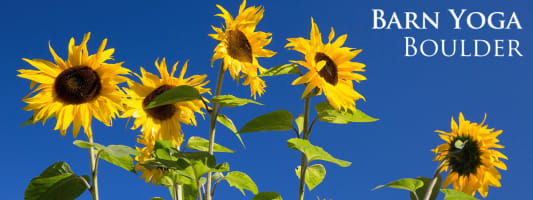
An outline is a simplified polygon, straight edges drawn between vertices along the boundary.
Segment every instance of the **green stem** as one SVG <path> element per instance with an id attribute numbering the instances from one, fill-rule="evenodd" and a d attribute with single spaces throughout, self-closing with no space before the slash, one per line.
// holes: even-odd
<path id="1" fill-rule="evenodd" d="M 90 159 L 91 169 L 92 185 L 90 191 L 93 198 L 93 200 L 99 200 L 98 188 L 97 175 L 97 167 L 98 163 L 97 158 L 95 154 L 95 150 L 92 146 L 90 149 L 89 147 Z M 94 143 L 92 137 L 88 137 L 88 141 L 90 144 Z"/>
<path id="2" fill-rule="evenodd" d="M 431 196 L 433 189 L 438 179 L 438 177 L 440 173 L 441 169 L 444 165 L 445 164 L 447 159 L 445 157 L 439 164 L 439 165 L 436 170 L 434 174 L 433 178 L 430 183 L 425 194 L 424 199 L 425 200 L 429 200 Z"/>
<path id="3" fill-rule="evenodd" d="M 174 184 L 173 187 L 173 191 L 174 195 L 173 196 L 173 200 L 182 200 L 182 195 L 183 197 L 182 193 L 183 191 L 182 189 L 182 185 L 176 184 Z"/>
<path id="4" fill-rule="evenodd" d="M 304 153 L 302 153 L 301 156 L 301 165 L 300 174 L 299 195 L 299 200 L 303 200 L 304 199 L 305 185 L 305 178 L 307 166 L 308 164 L 307 159 Z M 310 129 L 308 128 L 309 118 L 309 111 L 310 97 L 306 97 L 305 100 L 304 116 L 303 127 L 304 129 L 302 133 L 303 134 L 302 139 L 307 140 L 308 140 L 309 135 L 310 133 Z"/>
<path id="5" fill-rule="evenodd" d="M 215 142 L 214 143 L 215 137 L 216 121 L 218 113 L 218 104 L 214 102 L 213 104 L 213 108 L 211 109 L 210 118 L 209 142 L 209 148 L 208 150 L 209 154 L 213 155 L 213 151 Z M 222 62 L 219 71 L 218 75 L 216 88 L 215 92 L 215 96 L 216 96 L 220 95 L 220 91 L 221 89 L 224 72 L 223 68 L 224 62 Z M 205 196 L 206 200 L 212 200 L 211 190 L 212 180 L 212 175 L 210 171 L 207 175 L 206 187 Z"/>

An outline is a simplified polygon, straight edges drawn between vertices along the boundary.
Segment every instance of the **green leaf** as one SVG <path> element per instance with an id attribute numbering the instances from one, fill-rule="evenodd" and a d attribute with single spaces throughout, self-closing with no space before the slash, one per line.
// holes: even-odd
<path id="1" fill-rule="evenodd" d="M 91 143 L 81 140 L 76 140 L 72 143 L 75 145 L 81 148 L 88 148 L 86 149 L 93 147 L 97 149 L 98 150 L 106 149 L 105 148 L 105 146 L 97 143 Z"/>
<path id="2" fill-rule="evenodd" d="M 127 146 L 121 145 L 108 145 L 100 154 L 100 158 L 107 161 L 108 162 L 120 167 L 126 170 L 131 172 L 136 173 L 133 162 L 133 158 L 129 155 L 135 155 L 137 151 Z"/>
<path id="3" fill-rule="evenodd" d="M 315 109 L 317 112 L 317 116 L 320 121 L 331 123 L 340 124 L 346 124 L 352 122 L 373 122 L 379 120 L 369 116 L 358 109 L 354 111 L 349 110 L 344 112 L 339 111 L 334 108 L 327 102 L 322 102 L 315 105 Z"/>
<path id="4" fill-rule="evenodd" d="M 312 190 L 321 183 L 325 177 L 326 173 L 325 167 L 320 164 L 316 164 L 311 166 L 306 169 L 305 182 L 310 192 Z M 298 166 L 295 170 L 297 176 L 300 178 L 301 170 L 301 166 Z"/>
<path id="5" fill-rule="evenodd" d="M 171 170 L 171 172 L 168 172 L 163 175 L 168 177 L 171 178 L 172 182 L 175 184 L 191 184 L 195 182 L 194 178 L 194 174 L 187 170 Z"/>
<path id="6" fill-rule="evenodd" d="M 423 187 L 417 189 L 416 192 L 418 199 L 423 200 L 421 199 L 425 196 L 428 186 L 429 186 L 432 179 L 424 177 L 417 177 L 416 179 L 423 181 Z M 437 197 L 439 193 L 439 189 L 441 184 L 441 175 L 439 174 L 435 185 L 433 188 L 430 198 L 430 200 L 435 200 Z M 410 193 L 411 199 L 414 200 L 416 199 L 414 193 Z"/>
<path id="7" fill-rule="evenodd" d="M 166 200 L 164 198 L 160 197 L 153 197 L 149 200 Z"/>
<path id="8" fill-rule="evenodd" d="M 136 173 L 134 168 L 133 159 L 130 155 L 136 155 L 138 152 L 130 147 L 122 145 L 112 145 L 106 146 L 96 143 L 90 143 L 81 140 L 77 140 L 72 143 L 81 148 L 89 148 L 93 147 L 100 151 L 99 158 L 100 158 L 108 162 L 124 169 L 131 172 Z"/>
<path id="9" fill-rule="evenodd" d="M 245 189 L 252 192 L 253 194 L 257 194 L 258 193 L 258 189 L 256 185 L 252 179 L 246 174 L 242 172 L 236 171 L 232 171 L 227 174 L 224 178 L 229 184 L 231 187 L 235 187 L 240 190 L 244 197 L 245 195 L 243 188 L 244 189 Z"/>
<path id="10" fill-rule="evenodd" d="M 275 76 L 289 74 L 301 74 L 300 69 L 298 65 L 294 63 L 290 63 L 290 64 L 279 65 L 271 68 L 264 72 L 259 75 L 259 77 L 271 76 Z"/>
<path id="11" fill-rule="evenodd" d="M 213 168 L 212 172 L 225 172 L 230 170 L 229 165 L 226 161 L 225 163 L 217 164 L 218 165 L 214 168 Z"/>
<path id="12" fill-rule="evenodd" d="M 295 120 L 296 126 L 297 124 L 299 134 L 301 134 L 303 130 L 303 122 L 304 118 L 303 120 L 304 115 L 302 114 L 300 114 L 300 116 L 299 114 Z"/>
<path id="13" fill-rule="evenodd" d="M 212 175 L 212 180 L 216 180 L 224 178 L 224 176 L 222 172 L 217 172 Z"/>
<path id="14" fill-rule="evenodd" d="M 172 140 L 157 140 L 155 143 L 154 148 L 154 152 L 155 156 L 159 159 L 169 160 L 173 160 L 171 156 L 171 150 L 174 148 L 172 144 Z"/>
<path id="15" fill-rule="evenodd" d="M 444 200 L 479 200 L 476 198 L 471 196 L 460 191 L 459 191 L 452 189 L 441 189 L 441 190 L 445 195 Z"/>
<path id="16" fill-rule="evenodd" d="M 188 152 L 184 153 L 180 153 L 179 157 L 187 160 L 192 168 L 196 180 L 199 180 L 200 177 L 206 173 L 216 171 L 218 167 L 219 168 L 226 167 L 224 166 L 218 165 L 217 166 L 215 157 L 206 152 Z"/>
<path id="17" fill-rule="evenodd" d="M 50 166 L 42 172 L 40 176 L 33 178 L 30 182 L 25 192 L 24 197 L 25 200 L 46 200 L 50 199 L 59 200 L 72 200 L 78 197 L 88 188 L 82 179 L 85 179 L 89 184 L 90 179 L 87 175 L 79 176 L 73 173 L 67 163 L 63 162 L 57 162 Z"/>
<path id="18" fill-rule="evenodd" d="M 190 149 L 207 152 L 209 148 L 209 141 L 203 138 L 195 136 L 191 136 L 189 139 L 186 147 Z M 216 152 L 223 152 L 234 153 L 234 151 L 227 148 L 221 145 L 215 143 L 213 151 Z"/>
<path id="19" fill-rule="evenodd" d="M 233 132 L 233 133 L 237 133 L 237 130 L 233 122 L 230 118 L 223 114 L 218 114 L 217 119 L 217 121 L 225 126 Z"/>
<path id="20" fill-rule="evenodd" d="M 40 177 L 51 177 L 64 174 L 71 174 L 73 173 L 69 165 L 65 162 L 60 161 L 53 164 L 43 171 L 39 176 Z"/>
<path id="21" fill-rule="evenodd" d="M 351 162 L 346 161 L 335 158 L 325 151 L 320 147 L 312 145 L 308 140 L 306 140 L 298 138 L 292 138 L 287 141 L 287 145 L 289 148 L 297 150 L 305 154 L 307 158 L 308 162 L 310 162 L 316 160 L 321 160 L 331 162 L 336 164 L 342 167 L 347 167 L 351 165 Z"/>
<path id="22" fill-rule="evenodd" d="M 200 185 L 202 186 L 206 184 L 207 180 L 208 179 L 204 177 L 200 177 L 199 182 Z"/>
<path id="23" fill-rule="evenodd" d="M 385 185 L 381 185 L 376 187 L 373 189 L 371 190 L 376 190 L 381 188 L 388 187 L 392 188 L 408 190 L 408 191 L 415 192 L 417 189 L 422 187 L 424 183 L 422 180 L 415 179 L 409 178 L 405 178 L 403 179 L 397 180 L 389 183 Z M 421 198 L 423 197 L 418 197 Z"/>
<path id="24" fill-rule="evenodd" d="M 137 151 L 128 146 L 122 145 L 108 145 L 104 150 L 104 151 L 112 156 L 117 157 L 122 157 L 131 155 L 135 155 L 137 152 Z"/>
<path id="25" fill-rule="evenodd" d="M 156 181 L 160 184 L 167 187 L 171 187 L 176 184 L 182 184 L 182 182 L 180 182 L 179 177 L 178 179 L 179 174 L 171 172 L 168 172 L 164 174 Z"/>
<path id="26" fill-rule="evenodd" d="M 187 185 L 183 185 L 183 200 L 197 200 L 198 198 L 198 189 L 196 184 L 185 184 Z"/>
<path id="27" fill-rule="evenodd" d="M 215 102 L 219 104 L 220 106 L 225 107 L 236 107 L 245 105 L 249 103 L 257 104 L 260 105 L 264 105 L 260 103 L 253 100 L 243 98 L 239 98 L 232 95 L 217 95 L 219 96 L 215 96 L 210 100 L 213 102 Z"/>
<path id="28" fill-rule="evenodd" d="M 263 192 L 259 193 L 252 198 L 252 200 L 283 200 L 281 196 L 281 195 L 276 192 L 268 191 L 270 192 Z"/>
<path id="29" fill-rule="evenodd" d="M 193 87 L 186 85 L 181 85 L 168 90 L 159 95 L 150 102 L 144 109 L 148 109 L 153 108 L 159 106 L 170 104 L 186 101 L 201 99 L 200 92 L 199 94 L 198 90 Z"/>
<path id="30" fill-rule="evenodd" d="M 47 120 L 51 118 L 55 117 L 55 113 L 52 114 L 52 115 L 46 118 L 42 118 L 39 120 L 34 122 L 34 115 L 31 116 L 26 122 L 19 126 L 19 128 L 32 124 L 34 124 L 38 122 L 43 122 L 41 121 Z"/>
<path id="31" fill-rule="evenodd" d="M 239 140 L 240 141 L 244 148 L 246 148 L 246 147 L 239 133 L 238 133 L 236 128 L 233 122 L 230 118 L 223 114 L 218 114 L 217 117 L 217 121 L 225 126 L 233 132 Z"/>
<path id="32" fill-rule="evenodd" d="M 293 127 L 292 121 L 293 117 L 289 111 L 285 110 L 278 110 L 273 112 L 262 115 L 250 121 L 242 127 L 239 131 L 239 133 L 255 132 L 266 131 L 284 131 L 292 129 Z"/>

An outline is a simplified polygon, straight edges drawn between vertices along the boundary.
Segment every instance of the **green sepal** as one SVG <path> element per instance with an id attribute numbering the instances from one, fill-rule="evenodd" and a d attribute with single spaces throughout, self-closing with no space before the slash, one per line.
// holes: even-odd
<path id="1" fill-rule="evenodd" d="M 44 121 L 49 119 L 55 117 L 56 114 L 54 112 L 53 114 L 46 118 L 41 118 L 40 120 L 36 121 L 34 121 L 34 115 L 31 116 L 26 122 L 19 126 L 19 128 L 32 124 L 34 124 L 38 122 L 43 122 L 44 125 Z M 34 113 L 35 115 L 35 112 Z"/>

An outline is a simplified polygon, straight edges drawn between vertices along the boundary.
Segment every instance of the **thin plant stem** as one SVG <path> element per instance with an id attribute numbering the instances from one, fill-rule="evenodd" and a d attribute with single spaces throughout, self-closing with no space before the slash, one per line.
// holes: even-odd
<path id="1" fill-rule="evenodd" d="M 199 188 L 203 188 L 203 185 L 202 187 L 198 181 L 197 185 L 198 189 L 198 200 L 203 200 L 208 197 L 211 196 L 206 194 L 205 190 L 203 193 L 202 190 Z M 207 195 L 205 195 L 204 196 L 204 197 L 201 195 L 205 194 Z"/>
<path id="2" fill-rule="evenodd" d="M 218 179 L 215 183 L 212 190 L 211 195 L 213 198 L 214 196 L 217 185 L 224 179 L 220 178 L 222 179 Z"/>
<path id="3" fill-rule="evenodd" d="M 90 191 L 91 187 L 89 183 L 87 181 L 83 176 L 78 176 L 78 178 L 80 178 L 84 183 L 87 189 Z"/>
<path id="4" fill-rule="evenodd" d="M 174 183 L 173 186 L 173 190 L 174 196 L 173 200 L 182 200 L 183 198 L 183 188 L 181 184 Z M 180 146 L 178 146 L 180 145 L 176 146 L 177 150 L 180 151 Z M 181 151 L 184 152 L 185 150 L 185 146 Z"/>
<path id="5" fill-rule="evenodd" d="M 436 183 L 442 167 L 443 167 L 446 162 L 447 159 L 445 157 L 439 164 L 439 165 L 436 170 L 434 174 L 433 178 L 430 183 L 428 187 L 423 200 L 429 200 L 431 196 L 433 189 Z"/>
<path id="6" fill-rule="evenodd" d="M 92 185 L 90 191 L 93 198 L 93 200 L 99 200 L 98 188 L 97 175 L 97 165 L 98 163 L 97 158 L 95 154 L 95 150 L 92 146 L 91 148 L 89 148 L 90 159 L 91 169 Z M 93 144 L 93 138 L 88 136 L 88 142 L 91 144 Z"/>
<path id="7" fill-rule="evenodd" d="M 301 155 L 300 180 L 299 189 L 299 200 L 303 200 L 304 199 L 305 185 L 305 178 L 307 166 L 308 164 L 306 156 L 303 152 Z M 309 117 L 309 111 L 310 97 L 306 97 L 305 99 L 304 116 L 303 126 L 302 139 L 307 140 L 308 140 L 309 135 L 310 133 L 310 129 L 308 129 Z"/>
<path id="8" fill-rule="evenodd" d="M 173 200 L 182 200 L 183 192 L 182 185 L 176 184 L 174 184 L 173 187 L 173 191 L 174 195 L 173 196 Z"/>
<path id="9" fill-rule="evenodd" d="M 211 109 L 210 118 L 209 142 L 209 146 L 208 153 L 212 155 L 213 155 L 214 146 L 215 142 L 214 143 L 215 137 L 216 121 L 219 109 L 218 105 L 215 101 L 213 104 L 213 108 Z M 225 62 L 221 62 L 221 64 L 218 75 L 216 88 L 215 92 L 215 96 L 218 96 L 220 93 L 223 77 L 225 72 L 223 68 Z M 210 194 L 212 182 L 212 175 L 210 171 L 207 175 L 205 198 L 207 200 L 212 200 L 212 195 Z"/>

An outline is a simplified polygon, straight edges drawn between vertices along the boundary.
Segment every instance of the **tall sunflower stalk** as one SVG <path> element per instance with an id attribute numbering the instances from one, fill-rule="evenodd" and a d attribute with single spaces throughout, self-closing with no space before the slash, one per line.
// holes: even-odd
<path id="1" fill-rule="evenodd" d="M 299 134 L 299 137 L 303 138 L 301 139 L 307 140 L 311 131 L 310 126 L 308 129 L 309 115 L 309 110 L 310 98 L 312 97 L 307 97 L 305 98 L 304 109 L 303 129 L 301 137 Z M 302 151 L 301 156 L 301 166 L 300 177 L 306 177 L 307 168 L 309 163 L 307 161 L 306 155 Z M 305 186 L 305 178 L 300 178 L 299 186 L 298 191 L 299 196 L 298 198 L 299 200 L 303 200 L 304 198 Z M 315 121 L 314 119 L 313 124 Z"/>
<path id="2" fill-rule="evenodd" d="M 97 174 L 98 162 L 101 149 L 97 153 L 93 147 L 95 145 L 91 125 L 93 117 L 108 126 L 112 126 L 112 121 L 119 112 L 123 110 L 122 103 L 124 94 L 117 85 L 128 80 L 124 75 L 128 74 L 129 70 L 122 67 L 122 63 L 107 63 L 106 61 L 112 58 L 115 49 L 106 49 L 107 39 L 103 40 L 95 55 L 88 55 L 87 43 L 90 37 L 90 33 L 86 33 L 80 45 L 76 46 L 74 38 L 70 40 L 68 47 L 68 60 L 64 60 L 56 54 L 49 43 L 49 48 L 55 63 L 40 59 L 23 59 L 38 70 L 20 69 L 17 76 L 31 80 L 30 89 L 38 85 L 23 101 L 29 104 L 23 110 L 33 111 L 32 123 L 43 121 L 55 116 L 57 120 L 54 130 L 60 130 L 61 135 L 65 136 L 69 125 L 73 123 L 73 136 L 76 137 L 82 126 L 88 139 L 89 147 L 91 176 L 92 184 L 87 183 L 87 179 L 79 178 L 84 181 L 94 200 L 99 200 Z M 62 166 L 71 169 L 66 163 Z M 28 98 L 32 93 L 36 94 Z"/>
<path id="3" fill-rule="evenodd" d="M 232 78 L 237 80 L 243 77 L 246 78 L 242 85 L 249 85 L 251 94 L 255 99 L 257 95 L 261 96 L 265 91 L 266 84 L 259 76 L 260 73 L 267 70 L 260 66 L 257 60 L 258 57 L 271 57 L 277 53 L 263 48 L 271 42 L 270 33 L 255 31 L 257 25 L 263 17 L 264 8 L 254 6 L 246 7 L 246 0 L 244 0 L 239 8 L 238 15 L 234 18 L 226 9 L 219 5 L 217 5 L 221 12 L 215 15 L 225 19 L 225 26 L 221 28 L 211 26 L 216 33 L 208 35 L 220 43 L 215 47 L 213 56 L 211 60 L 211 66 L 217 59 L 222 59 L 220 68 L 218 74 L 215 93 L 215 97 L 220 95 L 223 78 L 225 71 L 229 71 Z M 221 108 L 217 102 L 213 102 L 213 107 L 210 114 L 209 141 L 209 147 L 208 151 L 212 156 L 215 142 L 215 133 L 217 118 Z M 212 174 L 208 172 L 205 195 L 207 200 L 212 200 Z"/>
<path id="4" fill-rule="evenodd" d="M 355 71 L 363 72 L 365 65 L 361 63 L 350 61 L 362 51 L 346 47 L 342 47 L 348 35 L 342 35 L 334 41 L 335 33 L 333 27 L 328 37 L 329 41 L 324 44 L 319 29 L 311 17 L 311 26 L 310 39 L 298 38 L 288 38 L 289 43 L 285 46 L 303 54 L 305 60 L 299 61 L 291 61 L 308 69 L 308 72 L 293 81 L 293 85 L 303 84 L 306 86 L 302 96 L 304 100 L 303 130 L 301 135 L 297 133 L 298 138 L 308 141 L 314 123 L 318 120 L 334 123 L 336 121 L 329 121 L 319 114 L 309 125 L 309 116 L 310 100 L 312 96 L 324 94 L 328 100 L 328 105 L 335 114 L 342 115 L 350 115 L 357 111 L 355 107 L 355 101 L 365 98 L 353 89 L 353 81 L 359 82 L 367 78 L 357 73 L 352 73 Z M 298 191 L 300 200 L 304 200 L 307 170 L 309 166 L 309 160 L 303 151 L 301 155 L 300 179 Z M 358 118 L 351 122 L 358 122 Z M 332 117 L 337 118 L 337 116 Z"/>
<path id="5" fill-rule="evenodd" d="M 218 113 L 220 110 L 218 103 L 214 102 L 213 107 L 209 114 L 210 118 L 209 135 L 209 140 L 208 153 L 212 155 L 213 155 L 215 140 L 216 120 L 218 116 Z M 218 73 L 216 87 L 214 96 L 215 95 L 216 96 L 220 95 L 221 88 L 224 74 L 224 68 L 223 70 L 224 63 L 222 62 L 221 66 Z M 206 195 L 206 200 L 211 200 L 212 198 L 212 173 L 209 172 L 207 175 L 206 190 L 205 197 Z"/>
<path id="6" fill-rule="evenodd" d="M 159 72 L 161 78 L 140 68 L 141 75 L 134 73 L 142 82 L 127 81 L 129 88 L 123 88 L 127 95 L 126 104 L 126 110 L 121 117 L 127 118 L 134 117 L 135 119 L 132 129 L 141 128 L 142 135 L 138 138 L 137 142 L 145 147 L 137 148 L 141 155 L 134 158 L 139 162 L 135 165 L 137 170 L 143 172 L 142 178 L 147 182 L 151 180 L 153 184 L 158 185 L 158 180 L 166 173 L 172 171 L 168 169 L 155 168 L 149 169 L 143 166 L 153 160 L 154 156 L 154 147 L 157 140 L 162 140 L 171 141 L 171 145 L 179 151 L 184 135 L 181 128 L 181 123 L 195 126 L 196 122 L 195 113 L 203 115 L 202 109 L 204 106 L 203 99 L 200 99 L 163 105 L 151 108 L 146 107 L 165 92 L 181 86 L 190 86 L 197 90 L 199 94 L 210 93 L 210 89 L 203 87 L 210 82 L 206 81 L 207 75 L 195 75 L 188 77 L 184 77 L 188 67 L 188 61 L 184 64 L 178 77 L 173 76 L 177 72 L 178 61 L 173 65 L 170 74 L 167 68 L 166 61 L 164 57 L 161 62 L 155 61 L 155 65 Z M 183 190 L 181 184 L 173 184 L 172 188 L 174 200 L 182 199 Z"/>

